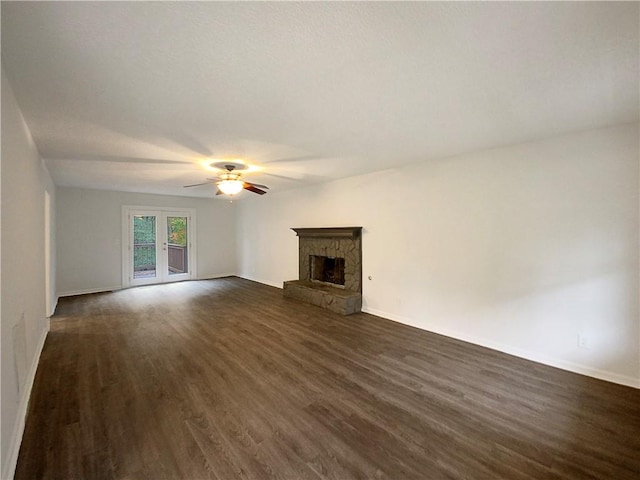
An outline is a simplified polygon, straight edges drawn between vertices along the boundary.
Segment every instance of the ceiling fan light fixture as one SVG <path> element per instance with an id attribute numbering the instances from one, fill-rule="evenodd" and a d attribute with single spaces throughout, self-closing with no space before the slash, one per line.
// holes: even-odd
<path id="1" fill-rule="evenodd" d="M 218 188 L 225 194 L 234 195 L 240 192 L 243 188 L 243 182 L 239 180 L 235 180 L 225 179 L 227 180 L 222 180 L 217 183 Z"/>

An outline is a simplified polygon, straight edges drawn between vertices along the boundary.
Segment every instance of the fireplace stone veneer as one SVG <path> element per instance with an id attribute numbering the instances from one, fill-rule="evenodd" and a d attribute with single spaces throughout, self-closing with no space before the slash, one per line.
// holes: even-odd
<path id="1" fill-rule="evenodd" d="M 362 227 L 331 227 L 329 228 L 293 228 L 299 238 L 299 280 L 284 281 L 283 295 L 288 298 L 292 298 L 316 305 L 344 315 L 360 312 L 362 304 L 362 260 L 361 237 Z M 326 257 L 340 259 L 344 259 L 344 284 L 334 284 L 329 282 L 314 280 L 312 276 L 312 264 L 316 257 Z"/>

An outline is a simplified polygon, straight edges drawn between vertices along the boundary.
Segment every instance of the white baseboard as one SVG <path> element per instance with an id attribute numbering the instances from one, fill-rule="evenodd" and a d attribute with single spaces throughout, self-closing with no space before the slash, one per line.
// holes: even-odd
<path id="1" fill-rule="evenodd" d="M 57 295 L 56 295 L 52 305 L 51 307 L 51 311 L 49 312 L 47 312 L 47 317 L 49 318 L 54 315 L 59 300 L 59 296 Z"/>
<path id="2" fill-rule="evenodd" d="M 57 294 L 58 298 L 62 297 L 88 294 L 97 293 L 108 292 L 122 289 L 122 285 L 116 285 L 118 286 L 105 287 L 101 287 L 89 289 L 78 290 L 74 291 L 62 292 Z"/>
<path id="3" fill-rule="evenodd" d="M 5 464 L 2 469 L 2 479 L 6 480 L 14 478 L 21 443 L 24 431 L 27 410 L 36 373 L 43 347 L 50 328 L 48 319 L 40 339 L 36 348 L 36 353 L 32 361 L 21 397 L 18 409 L 16 421 L 12 434 Z"/>
<path id="4" fill-rule="evenodd" d="M 253 277 L 244 275 L 236 274 L 237 277 L 252 281 L 266 285 L 281 289 L 283 289 L 283 284 L 281 283 L 276 283 Z"/>
<path id="5" fill-rule="evenodd" d="M 108 287 L 102 287 L 87 289 L 64 292 L 58 293 L 58 298 L 61 297 L 81 295 L 87 294 L 108 292 L 115 291 L 123 289 L 123 285 L 115 285 Z M 218 274 L 201 276 L 197 276 L 196 278 L 185 280 L 183 281 L 196 280 L 203 280 L 235 276 L 235 273 L 221 273 L 223 274 Z M 134 286 L 127 288 L 136 288 Z M 162 285 L 158 283 L 157 285 Z"/>
<path id="6" fill-rule="evenodd" d="M 234 273 L 223 273 L 219 274 L 208 275 L 200 276 L 200 275 L 194 280 L 206 280 L 230 277 L 236 276 L 236 274 Z"/>
<path id="7" fill-rule="evenodd" d="M 427 331 L 495 350 L 538 363 L 595 378 L 615 383 L 640 389 L 640 378 L 636 378 L 575 363 L 564 360 L 553 358 L 533 352 L 491 341 L 484 339 L 474 337 L 463 333 L 441 328 L 427 329 L 423 326 L 419 325 L 412 319 L 392 314 L 371 308 L 363 307 L 362 311 L 367 313 Z"/>

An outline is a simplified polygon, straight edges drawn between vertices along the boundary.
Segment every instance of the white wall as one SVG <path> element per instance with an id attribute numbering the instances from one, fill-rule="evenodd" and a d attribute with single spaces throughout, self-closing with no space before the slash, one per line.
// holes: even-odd
<path id="1" fill-rule="evenodd" d="M 24 425 L 24 417 L 35 370 L 48 328 L 45 301 L 45 233 L 44 229 L 45 191 L 51 193 L 51 201 L 55 204 L 55 193 L 51 179 L 43 165 L 2 67 L 2 98 L 1 207 L 1 242 L 0 255 L 2 259 L 0 309 L 2 359 L 1 374 L 1 450 L 2 478 L 12 478 Z"/>
<path id="2" fill-rule="evenodd" d="M 346 179 L 310 188 L 293 190 L 240 201 L 238 225 L 238 274 L 264 283 L 281 286 L 282 281 L 297 278 L 297 238 L 290 227 L 363 225 L 364 311 L 552 365 L 630 385 L 640 386 L 640 336 L 638 315 L 639 175 L 638 123 L 579 133 L 520 145 L 474 153 Z M 585 335 L 589 349 L 578 348 L 577 334 Z"/>
<path id="3" fill-rule="evenodd" d="M 191 208 L 196 208 L 197 252 L 196 262 L 198 278 L 208 278 L 236 274 L 236 262 L 235 211 L 237 203 L 209 199 L 167 196 L 58 187 L 56 200 L 57 256 L 57 290 L 59 296 L 92 291 L 101 291 L 121 288 L 122 284 L 122 205 Z"/>

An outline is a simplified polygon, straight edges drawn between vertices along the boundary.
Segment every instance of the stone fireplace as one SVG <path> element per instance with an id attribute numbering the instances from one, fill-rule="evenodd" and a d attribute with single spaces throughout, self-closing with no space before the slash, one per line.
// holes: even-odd
<path id="1" fill-rule="evenodd" d="M 361 311 L 362 302 L 362 272 L 361 227 L 332 227 L 328 228 L 293 228 L 299 238 L 299 279 L 284 282 L 284 297 L 301 300 L 345 315 Z"/>

